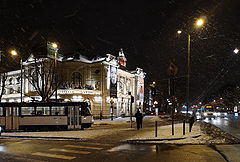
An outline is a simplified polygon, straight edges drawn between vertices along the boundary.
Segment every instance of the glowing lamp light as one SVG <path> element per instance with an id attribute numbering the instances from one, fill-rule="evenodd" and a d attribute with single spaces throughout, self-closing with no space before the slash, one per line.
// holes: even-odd
<path id="1" fill-rule="evenodd" d="M 55 48 L 59 47 L 58 46 L 56 43 L 52 43 L 52 47 Z"/>
<path id="2" fill-rule="evenodd" d="M 11 50 L 10 53 L 11 55 L 16 56 L 17 55 L 17 51 L 15 50 Z"/>
<path id="3" fill-rule="evenodd" d="M 196 26 L 199 27 L 203 25 L 204 23 L 204 19 L 201 18 L 196 21 Z"/>
<path id="4" fill-rule="evenodd" d="M 181 34 L 182 32 L 183 31 L 179 30 L 178 29 L 177 34 Z"/>
<path id="5" fill-rule="evenodd" d="M 233 53 L 234 52 L 236 54 L 238 54 L 239 50 L 238 48 L 234 49 Z"/>

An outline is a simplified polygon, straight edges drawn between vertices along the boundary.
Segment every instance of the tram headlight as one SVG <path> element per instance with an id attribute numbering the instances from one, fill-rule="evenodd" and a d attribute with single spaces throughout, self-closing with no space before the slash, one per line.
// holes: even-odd
<path id="1" fill-rule="evenodd" d="M 208 116 L 207 115 L 206 111 L 205 113 L 203 113 L 204 116 Z"/>

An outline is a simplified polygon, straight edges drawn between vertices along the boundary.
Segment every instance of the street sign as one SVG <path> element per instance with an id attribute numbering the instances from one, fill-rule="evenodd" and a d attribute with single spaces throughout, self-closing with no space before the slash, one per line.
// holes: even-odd
<path id="1" fill-rule="evenodd" d="M 178 67 L 171 61 L 167 70 L 168 75 L 171 76 L 175 76 L 176 75 L 178 71 Z"/>

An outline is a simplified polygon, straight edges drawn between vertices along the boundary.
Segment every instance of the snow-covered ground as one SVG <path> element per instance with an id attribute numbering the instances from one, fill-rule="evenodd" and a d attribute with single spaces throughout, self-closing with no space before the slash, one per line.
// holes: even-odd
<path id="1" fill-rule="evenodd" d="M 46 137 L 44 138 L 51 137 L 68 138 L 91 139 L 95 139 L 102 136 L 111 135 L 117 135 L 123 131 L 127 135 L 129 131 L 129 136 L 124 137 L 121 141 L 134 140 L 138 140 L 138 142 L 149 143 L 164 143 L 187 144 L 198 144 L 221 143 L 226 143 L 224 139 L 220 138 L 215 138 L 203 133 L 200 128 L 200 122 L 195 123 L 192 129 L 192 132 L 189 132 L 189 125 L 190 124 L 186 123 L 186 133 L 187 134 L 183 135 L 183 123 L 174 124 L 174 135 L 171 134 L 172 126 L 170 125 L 158 126 L 158 135 L 159 136 L 155 137 L 155 129 L 154 124 L 156 120 L 161 124 L 164 120 L 157 117 L 152 116 L 152 117 L 144 117 L 144 123 L 148 123 L 153 124 L 140 130 L 136 130 L 135 121 L 133 124 L 133 128 L 130 127 L 130 122 L 129 118 L 116 118 L 112 121 L 109 119 L 100 120 L 96 120 L 94 124 L 91 128 L 86 129 L 83 131 L 78 130 L 76 131 L 64 131 L 42 132 L 20 132 L 2 133 L 2 136 L 21 136 Z M 198 138 L 192 138 L 196 136 Z M 178 139 L 182 137 L 184 139 Z M 162 140 L 163 139 L 169 139 L 167 140 Z M 156 141 L 160 139 L 161 141 Z M 135 120 L 133 117 L 133 121 Z M 135 133 L 132 132 L 135 131 Z"/>

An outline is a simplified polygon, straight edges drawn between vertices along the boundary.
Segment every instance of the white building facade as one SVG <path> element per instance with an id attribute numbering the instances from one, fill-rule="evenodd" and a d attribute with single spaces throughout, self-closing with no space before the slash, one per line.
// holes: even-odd
<path id="1" fill-rule="evenodd" d="M 126 59 L 122 50 L 121 50 L 118 57 L 108 54 L 104 57 L 90 60 L 80 54 L 74 57 L 62 58 L 58 57 L 56 69 L 58 74 L 62 75 L 61 84 L 57 89 L 57 93 L 54 93 L 51 97 L 52 101 L 56 99 L 62 102 L 88 102 L 91 106 L 92 113 L 96 117 L 100 117 L 100 115 L 104 117 L 110 117 L 112 112 L 114 117 L 123 116 L 130 116 L 131 110 L 134 115 L 137 109 L 143 110 L 144 90 L 144 80 L 145 74 L 142 68 L 136 68 L 135 70 L 131 71 L 126 70 Z M 7 77 L 5 89 L 1 102 L 21 102 L 21 73 L 20 69 L 15 71 L 11 71 L 7 73 Z M 38 94 L 36 89 L 31 84 L 26 76 L 30 66 L 34 64 L 34 57 L 32 54 L 23 64 L 23 77 L 22 90 L 23 102 L 30 102 L 38 100 L 41 101 L 41 96 Z M 52 58 L 47 57 L 39 59 L 39 61 L 44 60 L 51 60 Z M 131 94 L 134 98 L 134 100 L 131 107 Z M 110 109 L 111 105 L 110 100 L 114 109 Z"/>

